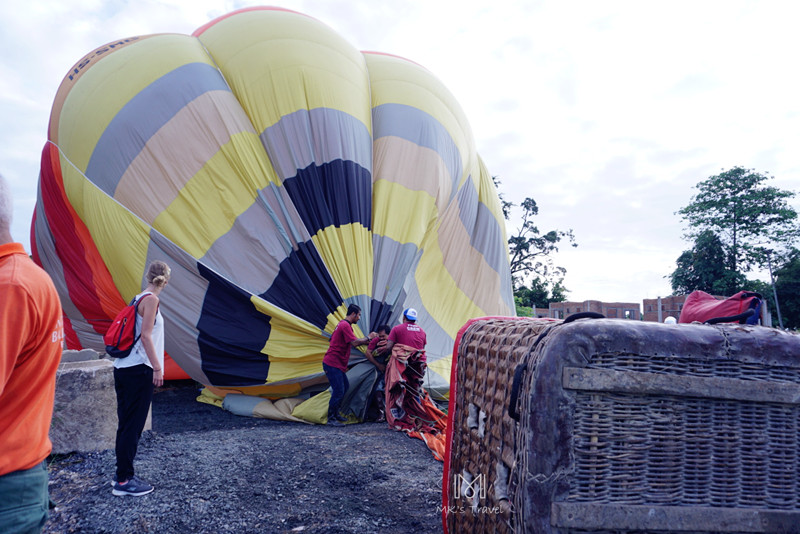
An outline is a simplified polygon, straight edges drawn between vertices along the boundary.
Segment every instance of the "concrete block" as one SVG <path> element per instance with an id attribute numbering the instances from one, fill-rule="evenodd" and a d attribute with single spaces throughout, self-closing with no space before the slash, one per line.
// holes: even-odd
<path id="1" fill-rule="evenodd" d="M 101 358 L 104 356 L 91 349 L 84 349 L 80 350 L 63 350 L 62 352 L 61 363 L 94 360 Z"/>
<path id="2" fill-rule="evenodd" d="M 76 451 L 83 452 L 102 450 L 114 448 L 117 424 L 116 405 L 116 394 L 114 388 L 113 365 L 110 359 L 97 359 L 97 353 L 90 350 L 94 355 L 93 359 L 88 352 L 83 357 L 92 358 L 81 361 L 62 361 L 57 372 L 53 418 L 50 430 L 50 438 L 53 444 L 53 453 L 64 454 Z M 148 415 L 145 430 L 152 429 L 151 415 Z"/>

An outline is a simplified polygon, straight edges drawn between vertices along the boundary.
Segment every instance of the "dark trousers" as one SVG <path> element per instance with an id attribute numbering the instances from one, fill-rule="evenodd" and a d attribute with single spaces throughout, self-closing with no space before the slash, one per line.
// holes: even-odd
<path id="1" fill-rule="evenodd" d="M 44 461 L 30 469 L 13 472 L 0 476 L 0 533 L 19 534 L 40 533 L 48 518 L 49 495 L 48 490 L 48 474 Z"/>
<path id="2" fill-rule="evenodd" d="M 117 399 L 118 428 L 116 435 L 117 481 L 126 481 L 134 476 L 133 461 L 136 455 L 139 442 L 149 411 L 154 389 L 153 380 L 153 371 L 149 366 L 142 364 L 131 367 L 114 369 L 115 388 Z"/>
<path id="3" fill-rule="evenodd" d="M 345 394 L 349 388 L 349 382 L 345 372 L 339 369 L 323 363 L 323 369 L 327 377 L 331 387 L 331 397 L 329 403 L 328 417 L 337 415 L 341 404 Z"/>

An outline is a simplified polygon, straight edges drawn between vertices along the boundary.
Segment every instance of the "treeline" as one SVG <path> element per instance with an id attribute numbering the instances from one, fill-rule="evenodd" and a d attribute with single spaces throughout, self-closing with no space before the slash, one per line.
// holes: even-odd
<path id="1" fill-rule="evenodd" d="M 676 212 L 688 226 L 684 238 L 693 245 L 678 257 L 675 270 L 668 276 L 674 294 L 679 295 L 699 290 L 715 295 L 728 296 L 742 290 L 759 292 L 768 302 L 775 326 L 781 323 L 787 328 L 800 328 L 800 251 L 797 247 L 800 236 L 800 223 L 797 211 L 788 204 L 796 193 L 767 185 L 772 176 L 741 167 L 736 167 L 712 176 L 696 185 L 697 192 L 688 205 Z M 747 277 L 758 271 L 770 272 L 773 283 Z"/>
<path id="2" fill-rule="evenodd" d="M 697 192 L 688 204 L 676 213 L 686 225 L 684 237 L 692 246 L 677 258 L 675 270 L 667 276 L 675 296 L 698 290 L 720 296 L 730 296 L 741 290 L 756 291 L 768 301 L 775 325 L 781 324 L 787 328 L 800 328 L 800 251 L 797 247 L 800 236 L 800 223 L 797 211 L 788 203 L 797 193 L 767 185 L 772 176 L 741 167 L 733 167 L 696 184 Z M 553 262 L 552 256 L 562 245 L 577 246 L 572 230 L 540 230 L 533 220 L 540 210 L 534 199 L 529 197 L 520 204 L 522 211 L 522 224 L 508 240 L 512 280 L 518 315 L 531 315 L 533 307 L 548 307 L 550 302 L 565 302 L 568 291 L 564 284 L 566 270 Z M 769 282 L 747 277 L 764 270 L 772 275 Z M 506 220 L 514 204 L 505 200 L 501 193 L 500 198 Z M 495 186 L 501 183 L 495 178 Z"/>

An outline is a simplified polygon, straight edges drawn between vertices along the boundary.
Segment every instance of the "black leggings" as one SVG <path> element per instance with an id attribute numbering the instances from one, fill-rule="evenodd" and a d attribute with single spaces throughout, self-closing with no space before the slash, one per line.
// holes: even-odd
<path id="1" fill-rule="evenodd" d="M 136 455 L 138 445 L 149 411 L 154 389 L 152 368 L 144 364 L 131 367 L 114 369 L 115 388 L 117 399 L 118 428 L 116 435 L 116 452 L 117 464 L 116 473 L 118 481 L 126 481 L 134 476 L 133 461 Z"/>

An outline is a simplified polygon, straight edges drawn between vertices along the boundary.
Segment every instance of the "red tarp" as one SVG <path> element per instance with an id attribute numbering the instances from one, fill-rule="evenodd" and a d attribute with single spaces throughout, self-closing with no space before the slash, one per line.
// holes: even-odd
<path id="1" fill-rule="evenodd" d="M 392 348 L 392 355 L 387 365 L 385 395 L 386 406 L 385 415 L 390 428 L 406 432 L 412 437 L 422 439 L 432 452 L 437 460 L 443 461 L 445 450 L 446 415 L 436 407 L 429 395 L 423 388 L 423 380 L 427 366 L 425 352 L 402 344 L 395 344 Z"/>
<path id="2" fill-rule="evenodd" d="M 738 322 L 750 324 L 757 324 L 759 319 L 761 295 L 757 293 L 742 291 L 726 299 L 722 300 L 702 291 L 693 291 L 685 300 L 678 323 L 705 322 Z"/>

